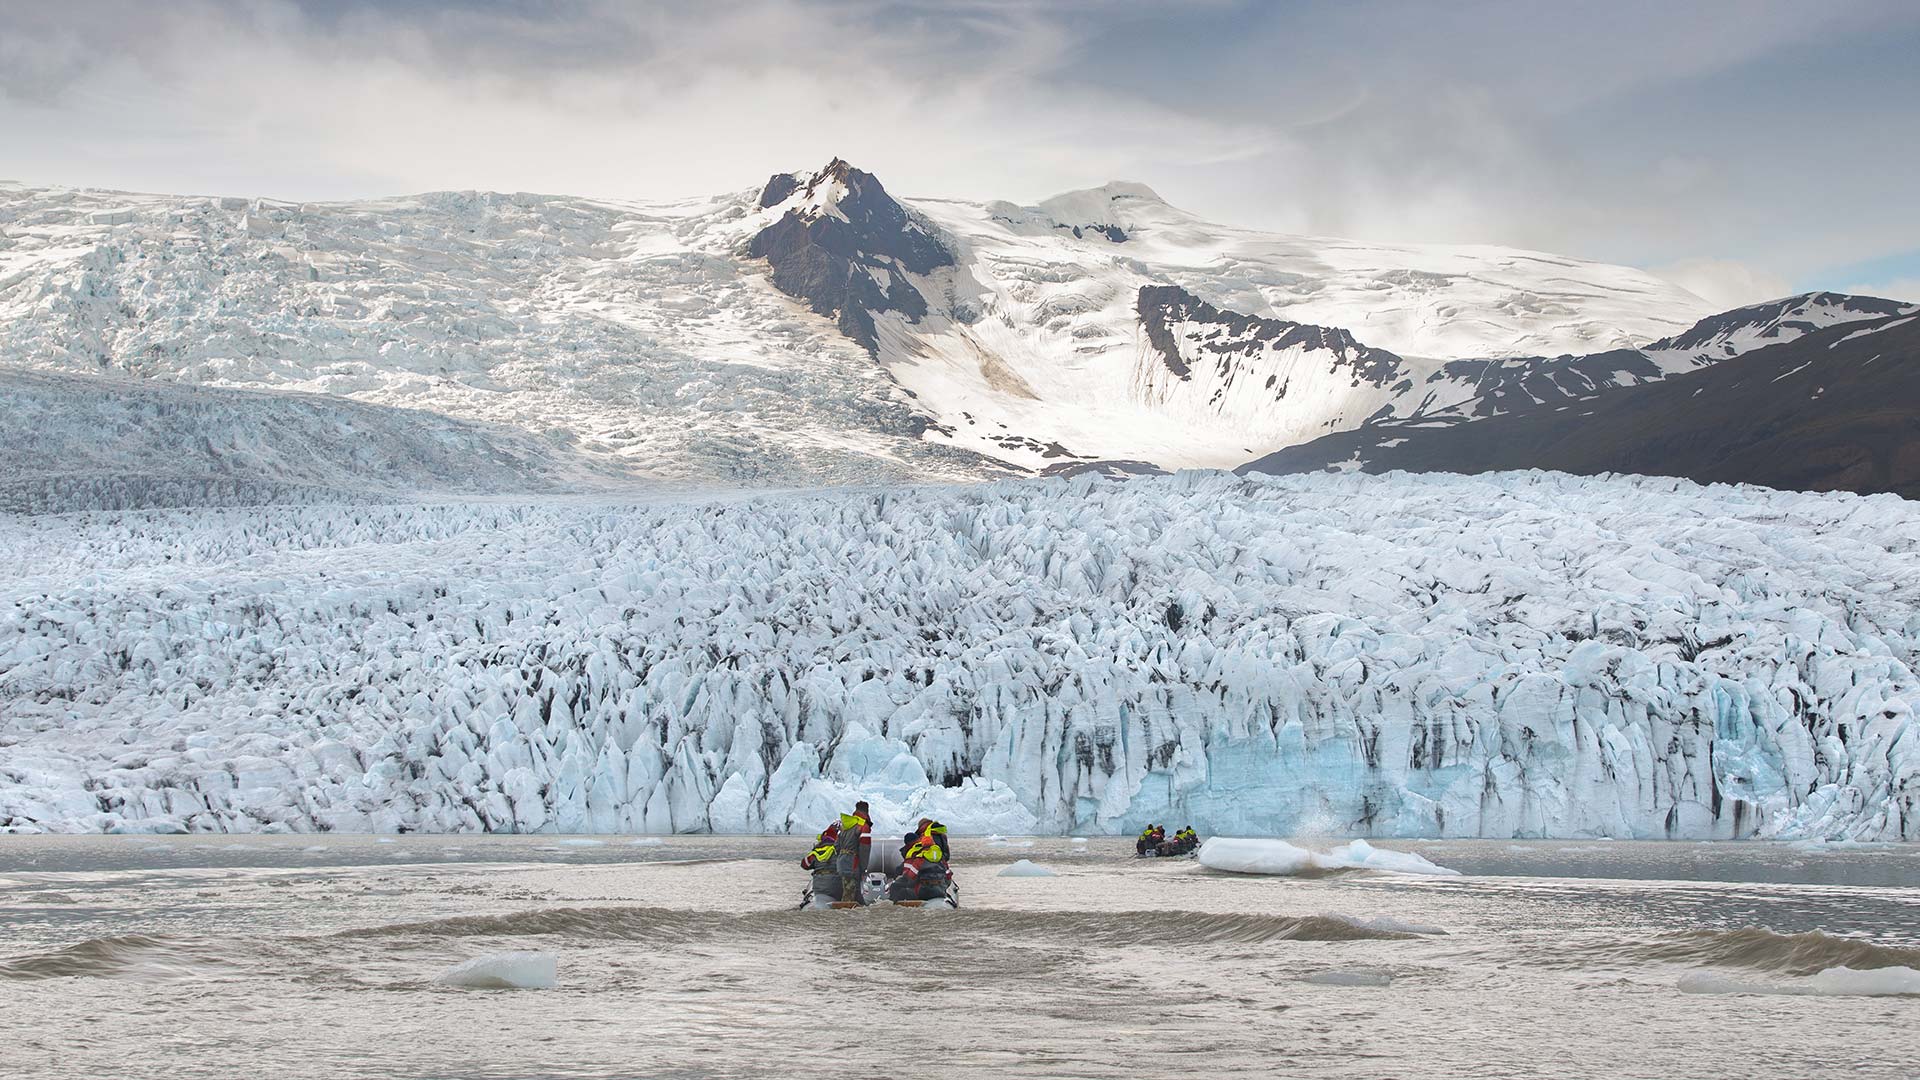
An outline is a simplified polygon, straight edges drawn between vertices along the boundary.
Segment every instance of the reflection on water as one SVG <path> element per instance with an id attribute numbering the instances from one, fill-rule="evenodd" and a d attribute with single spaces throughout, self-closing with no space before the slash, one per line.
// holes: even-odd
<path id="1" fill-rule="evenodd" d="M 1901 996 L 1901 969 L 1920 967 L 1920 850 L 1740 845 L 1461 841 L 1395 844 L 1469 876 L 1419 879 L 1356 871 L 1303 880 L 1215 874 L 1189 861 L 1131 861 L 1124 842 L 1041 840 L 1021 849 L 958 839 L 963 911 L 798 911 L 800 839 L 690 837 L 574 843 L 543 837 L 0 837 L 0 989 L 16 1039 L 7 1076 L 547 1076 L 988 1075 L 1108 1077 L 1258 1075 L 1920 1077 L 1920 996 Z M 554 957 L 559 973 L 553 989 L 493 990 L 441 985 L 435 978 L 460 961 L 517 951 Z M 994 871 L 1019 857 L 1053 868 L 1054 878 L 998 878 Z M 1867 979 L 1821 975 L 1837 967 L 1879 972 Z"/>

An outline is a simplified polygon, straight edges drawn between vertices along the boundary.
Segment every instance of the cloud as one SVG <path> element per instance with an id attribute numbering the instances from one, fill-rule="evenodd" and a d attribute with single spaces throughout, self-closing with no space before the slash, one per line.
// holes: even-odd
<path id="1" fill-rule="evenodd" d="M 1850 286 L 1845 291 L 1856 294 L 1874 296 L 1899 301 L 1920 303 L 1920 278 L 1900 278 Z"/>
<path id="2" fill-rule="evenodd" d="M 903 194 L 1030 200 L 1116 178 L 1146 181 L 1175 203 L 1213 219 L 1290 231 L 1381 240 L 1499 243 L 1677 270 L 1719 296 L 1750 295 L 1784 280 L 1920 245 L 1920 220 L 1908 213 L 1920 142 L 1885 135 L 1910 126 L 1920 9 L 1890 0 L 1832 0 L 1811 36 L 1800 3 L 1754 0 L 1740 10 L 1635 0 L 1595 7 L 1470 0 L 1455 4 L 1065 1 L 1041 5 L 999 0 L 856 2 L 546 0 L 536 6 L 481 0 L 0 4 L 0 174 L 35 182 L 326 199 L 452 188 L 522 189 L 657 200 L 747 189 L 774 172 L 847 156 Z"/>
<path id="3" fill-rule="evenodd" d="M 1728 309 L 1793 295 L 1794 290 L 1786 278 L 1733 260 L 1706 258 L 1694 258 L 1652 268 L 1651 272 L 1688 290 L 1719 307 Z"/>
<path id="4" fill-rule="evenodd" d="M 660 198 L 738 190 L 775 171 L 819 165 L 834 154 L 850 157 L 907 192 L 1036 198 L 1117 175 L 1147 175 L 1157 161 L 1217 162 L 1243 156 L 1265 142 L 1258 128 L 1175 113 L 1146 100 L 1065 83 L 1038 89 L 1058 69 L 1068 38 L 1057 24 L 1014 5 L 964 6 L 956 19 L 908 6 L 877 19 L 869 5 L 563 3 L 546 8 L 363 6 L 318 11 L 285 4 L 171 4 L 161 19 L 142 4 L 122 7 L 126 21 L 30 16 L 0 31 L 13 50 L 51 58 L 1 89 L 0 123 L 32 135 L 6 149 L 12 171 L 48 179 L 140 188 L 257 191 L 298 198 L 363 196 L 435 188 L 480 187 Z"/>

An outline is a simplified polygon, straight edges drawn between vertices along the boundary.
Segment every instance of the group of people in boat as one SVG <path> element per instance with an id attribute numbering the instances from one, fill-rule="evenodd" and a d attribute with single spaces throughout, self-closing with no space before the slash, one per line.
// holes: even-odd
<path id="1" fill-rule="evenodd" d="M 872 819 L 868 803 L 863 800 L 824 829 L 800 864 L 814 875 L 809 896 L 840 903 L 865 904 L 876 898 L 866 895 L 869 870 L 883 869 L 872 860 Z M 903 838 L 897 871 L 886 877 L 885 898 L 893 903 L 944 901 L 957 906 L 956 890 L 950 865 L 951 849 L 945 824 L 923 816 Z"/>
<path id="2" fill-rule="evenodd" d="M 942 900 L 957 907 L 957 889 L 950 864 L 952 852 L 946 825 L 923 816 L 902 839 L 897 866 L 891 858 L 876 863 L 872 850 L 872 818 L 869 804 L 864 799 L 821 831 L 800 865 L 812 874 L 812 884 L 803 905 L 820 900 L 838 904 L 866 904 L 883 897 L 893 903 L 922 903 Z M 1137 856 L 1185 856 L 1197 850 L 1202 841 L 1191 825 L 1169 834 L 1164 825 L 1149 824 L 1136 839 Z M 879 873 L 885 891 L 869 896 L 869 873 Z"/>
<path id="3" fill-rule="evenodd" d="M 1189 855 L 1200 847 L 1200 838 L 1195 830 L 1190 826 L 1183 827 L 1169 835 L 1164 825 L 1149 823 L 1136 840 L 1136 855 L 1141 856 L 1158 856 L 1165 857 Z"/>

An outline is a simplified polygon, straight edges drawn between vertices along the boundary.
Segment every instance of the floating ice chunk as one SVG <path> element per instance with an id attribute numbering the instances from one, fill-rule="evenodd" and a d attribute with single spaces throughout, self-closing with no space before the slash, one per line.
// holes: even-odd
<path id="1" fill-rule="evenodd" d="M 1789 845 L 1793 850 L 1818 852 L 1856 850 L 1883 850 L 1891 845 L 1885 843 L 1842 838 L 1838 839 L 1814 838 L 1795 842 Z"/>
<path id="2" fill-rule="evenodd" d="M 1920 970 L 1908 967 L 1893 967 L 1859 970 L 1846 967 L 1832 967 L 1800 980 L 1769 982 L 1750 981 L 1705 973 L 1685 975 L 1678 981 L 1678 989 L 1685 993 L 1817 996 L 1887 996 L 1920 995 Z"/>
<path id="3" fill-rule="evenodd" d="M 605 846 L 604 841 L 590 838 L 568 838 L 557 841 L 559 845 L 574 847 L 594 847 Z"/>
<path id="4" fill-rule="evenodd" d="M 1055 872 L 1050 869 L 1022 858 L 999 871 L 997 876 L 1004 877 L 1021 877 L 1032 878 L 1057 876 Z"/>
<path id="5" fill-rule="evenodd" d="M 1439 866 L 1416 854 L 1375 848 L 1364 840 L 1359 840 L 1319 853 L 1279 840 L 1214 837 L 1204 842 L 1198 855 L 1201 864 L 1211 869 L 1237 873 L 1287 876 L 1348 869 L 1363 869 L 1407 874 L 1458 875 L 1459 871 Z"/>
<path id="6" fill-rule="evenodd" d="M 1085 837 L 1071 837 L 1069 842 L 1075 845 L 1086 845 L 1090 841 Z"/>
<path id="7" fill-rule="evenodd" d="M 440 974 L 434 981 L 440 985 L 482 989 L 546 989 L 554 986 L 557 979 L 557 959 L 553 954 L 527 951 L 517 951 L 478 957 L 453 966 Z"/>
<path id="8" fill-rule="evenodd" d="M 1382 969 L 1358 968 L 1317 972 L 1300 977 L 1299 981 L 1319 985 L 1351 987 L 1383 987 L 1391 985 L 1394 979 L 1393 973 Z"/>
<path id="9" fill-rule="evenodd" d="M 384 837 L 378 837 L 375 842 L 379 844 L 392 844 L 396 843 L 395 839 Z"/>
<path id="10" fill-rule="evenodd" d="M 301 848 L 304 853 L 321 853 L 329 850 L 328 846 L 324 845 L 312 845 Z"/>

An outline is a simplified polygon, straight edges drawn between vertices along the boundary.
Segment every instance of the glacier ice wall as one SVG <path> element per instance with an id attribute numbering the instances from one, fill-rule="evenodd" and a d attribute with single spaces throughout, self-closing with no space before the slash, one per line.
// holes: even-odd
<path id="1" fill-rule="evenodd" d="M 1190 473 L 1123 484 L 1094 478 L 616 505 L 586 502 L 182 510 L 0 519 L 0 826 L 52 830 L 289 830 L 806 831 L 857 793 L 895 819 L 931 811 L 961 830 L 1132 830 L 1147 820 L 1190 822 L 1206 833 L 1661 837 L 1826 836 L 1920 840 L 1920 681 L 1920 505 L 1885 496 L 1809 495 L 1651 479 L 1554 475 L 1248 477 Z"/>

